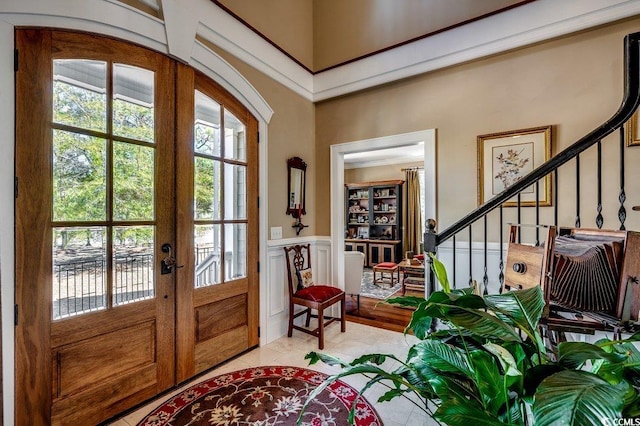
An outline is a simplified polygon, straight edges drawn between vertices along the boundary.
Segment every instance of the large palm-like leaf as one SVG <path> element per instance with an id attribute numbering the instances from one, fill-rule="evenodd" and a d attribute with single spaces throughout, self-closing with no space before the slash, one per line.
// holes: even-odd
<path id="1" fill-rule="evenodd" d="M 598 376 L 585 371 L 565 370 L 547 377 L 538 388 L 533 406 L 534 424 L 538 426 L 556 425 L 579 426 L 602 425 L 603 419 L 617 419 L 622 417 L 623 400 L 630 387 L 626 382 L 621 382 L 617 385 L 612 385 Z"/>
<path id="2" fill-rule="evenodd" d="M 501 375 L 497 359 L 489 353 L 481 350 L 477 350 L 470 353 L 470 360 L 473 368 L 474 376 L 474 380 L 482 398 L 485 409 L 495 415 L 506 402 L 507 394 L 504 377 Z"/>
<path id="3" fill-rule="evenodd" d="M 521 338 L 516 329 L 496 316 L 479 309 L 472 309 L 454 306 L 440 306 L 444 318 L 454 324 L 458 327 L 466 329 L 482 337 L 490 339 L 497 339 L 505 341 L 515 341 L 520 342 Z"/>
<path id="4" fill-rule="evenodd" d="M 486 426 L 509 425 L 509 423 L 498 422 L 495 418 L 484 411 L 468 404 L 463 400 L 451 400 L 442 403 L 436 412 L 434 418 L 451 426 L 467 426 L 471 425 L 478 426 Z"/>
<path id="5" fill-rule="evenodd" d="M 510 322 L 516 327 L 528 335 L 538 346 L 539 352 L 544 352 L 544 344 L 538 330 L 538 325 L 545 307 L 545 303 L 543 293 L 540 287 L 537 286 L 530 289 L 507 292 L 503 294 L 486 296 L 485 300 L 488 307 L 504 320 Z"/>
<path id="6" fill-rule="evenodd" d="M 415 345 L 416 357 L 433 369 L 443 372 L 458 374 L 471 378 L 473 374 L 465 353 L 458 348 L 449 345 L 440 341 L 426 340 Z M 416 362 L 419 360 L 413 360 Z"/>
<path id="7" fill-rule="evenodd" d="M 628 358 L 628 355 L 615 352 L 610 353 L 595 345 L 583 342 L 561 342 L 558 347 L 558 363 L 564 367 L 574 369 L 579 367 L 587 361 L 590 360 L 597 360 L 602 359 L 614 364 L 620 364 Z"/>

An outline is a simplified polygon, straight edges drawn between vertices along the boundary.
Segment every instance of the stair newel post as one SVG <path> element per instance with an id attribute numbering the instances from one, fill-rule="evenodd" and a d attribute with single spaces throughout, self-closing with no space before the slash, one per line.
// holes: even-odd
<path id="1" fill-rule="evenodd" d="M 425 276 L 426 284 L 425 288 L 428 293 L 426 297 L 430 296 L 436 290 L 435 281 L 435 277 L 432 270 L 432 260 L 429 254 L 435 255 L 436 253 L 438 243 L 437 240 L 436 226 L 437 222 L 433 219 L 428 219 L 425 223 L 425 231 L 423 235 L 424 243 L 424 250 L 427 255 L 425 258 Z"/>

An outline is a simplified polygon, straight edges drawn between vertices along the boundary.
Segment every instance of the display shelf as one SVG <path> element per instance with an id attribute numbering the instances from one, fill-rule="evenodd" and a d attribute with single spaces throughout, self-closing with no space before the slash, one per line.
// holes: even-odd
<path id="1" fill-rule="evenodd" d="M 352 250 L 356 249 L 365 253 L 367 266 L 372 266 L 382 261 L 397 261 L 401 258 L 402 244 L 402 186 L 405 182 L 401 180 L 393 180 L 345 184 L 345 192 L 346 224 L 345 228 L 346 250 Z"/>

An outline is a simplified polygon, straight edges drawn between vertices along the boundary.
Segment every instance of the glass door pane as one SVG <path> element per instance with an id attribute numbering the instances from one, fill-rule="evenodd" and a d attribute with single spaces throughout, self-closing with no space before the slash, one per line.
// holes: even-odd
<path id="1" fill-rule="evenodd" d="M 155 263 L 153 250 L 155 237 L 155 165 L 154 72 L 134 66 L 97 61 L 60 59 L 53 62 L 53 191 L 52 195 L 53 221 L 53 320 L 150 298 L 155 294 L 153 267 Z"/>
<path id="2" fill-rule="evenodd" d="M 194 286 L 201 287 L 246 277 L 247 252 L 246 248 L 247 230 L 247 193 L 246 130 L 244 124 L 217 102 L 196 89 L 194 100 L 195 104 L 194 137 L 194 186 L 195 256 L 196 260 Z M 220 132 L 220 127 L 224 125 L 224 133 Z"/>

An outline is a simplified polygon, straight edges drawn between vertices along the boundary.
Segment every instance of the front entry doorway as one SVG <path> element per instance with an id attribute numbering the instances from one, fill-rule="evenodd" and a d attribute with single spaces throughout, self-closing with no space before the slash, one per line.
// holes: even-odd
<path id="1" fill-rule="evenodd" d="M 258 344 L 257 120 L 236 100 L 207 77 L 163 55 L 134 45 L 95 35 L 52 30 L 22 29 L 16 31 L 18 66 L 16 78 L 16 424 L 95 424 L 107 419 L 251 347 Z"/>

